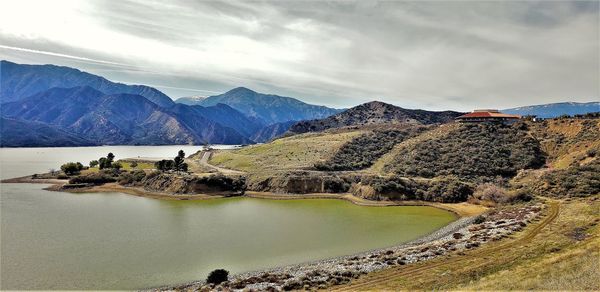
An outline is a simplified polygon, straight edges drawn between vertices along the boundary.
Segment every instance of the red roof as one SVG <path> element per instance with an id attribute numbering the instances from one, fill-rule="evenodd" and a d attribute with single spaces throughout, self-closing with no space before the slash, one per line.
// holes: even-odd
<path id="1" fill-rule="evenodd" d="M 457 119 L 472 118 L 501 118 L 518 119 L 522 117 L 518 115 L 516 115 L 506 114 L 497 112 L 473 112 L 457 117 Z"/>

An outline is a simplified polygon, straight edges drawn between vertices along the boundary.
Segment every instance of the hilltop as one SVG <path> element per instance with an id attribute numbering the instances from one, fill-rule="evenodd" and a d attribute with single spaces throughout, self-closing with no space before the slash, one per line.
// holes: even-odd
<path id="1" fill-rule="evenodd" d="M 416 110 L 406 109 L 389 104 L 377 101 L 362 104 L 326 118 L 304 121 L 299 122 L 290 127 L 290 132 L 295 133 L 316 132 L 328 129 L 352 126 L 357 126 L 391 124 L 421 124 L 421 125 L 450 122 L 462 114 L 458 112 L 448 111 L 437 112 L 422 110 Z"/>

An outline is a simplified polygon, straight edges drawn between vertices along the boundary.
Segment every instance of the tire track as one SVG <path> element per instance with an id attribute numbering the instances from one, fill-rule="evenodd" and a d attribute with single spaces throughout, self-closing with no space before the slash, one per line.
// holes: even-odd
<path id="1" fill-rule="evenodd" d="M 388 269 L 376 276 L 364 278 L 366 280 L 334 288 L 328 289 L 331 291 L 353 291 L 367 289 L 372 289 L 376 286 L 397 278 L 403 277 L 420 275 L 424 273 L 443 266 L 451 266 L 483 256 L 489 253 L 499 251 L 516 246 L 528 243 L 548 225 L 554 221 L 559 216 L 560 206 L 558 201 L 549 200 L 550 210 L 546 218 L 523 236 L 517 239 L 498 246 L 480 249 L 463 256 L 456 256 L 453 258 L 439 262 L 422 266 L 408 267 L 397 267 Z M 494 260 L 492 258 L 477 266 L 485 266 Z"/>

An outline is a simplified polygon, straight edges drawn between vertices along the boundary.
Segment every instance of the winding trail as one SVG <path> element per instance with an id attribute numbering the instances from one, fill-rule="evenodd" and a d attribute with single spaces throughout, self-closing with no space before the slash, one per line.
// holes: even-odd
<path id="1" fill-rule="evenodd" d="M 499 251 L 528 243 L 548 225 L 554 221 L 558 217 L 560 209 L 559 201 L 548 201 L 549 205 L 549 213 L 546 218 L 518 239 L 500 245 L 487 248 L 481 248 L 462 256 L 455 255 L 453 258 L 447 259 L 437 263 L 391 268 L 377 272 L 371 276 L 367 276 L 349 284 L 336 287 L 330 287 L 328 291 L 345 291 L 368 290 L 379 290 L 375 286 L 401 278 L 413 277 L 419 275 L 432 271 L 433 269 L 446 267 L 450 269 L 454 266 L 476 258 L 484 259 L 483 263 L 476 265 L 482 267 L 491 264 L 496 261 L 493 257 L 486 258 L 485 256 L 490 253 Z"/>
<path id="2" fill-rule="evenodd" d="M 211 151 L 205 151 L 202 155 L 201 159 L 199 160 L 199 164 L 224 174 L 241 175 L 245 174 L 245 172 L 229 169 L 220 167 L 213 165 L 208 162 L 212 153 Z"/>

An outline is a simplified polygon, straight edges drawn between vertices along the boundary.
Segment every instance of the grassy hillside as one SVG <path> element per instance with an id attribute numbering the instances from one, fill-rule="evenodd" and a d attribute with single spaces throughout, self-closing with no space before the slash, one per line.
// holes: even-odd
<path id="1" fill-rule="evenodd" d="M 416 126 L 408 126 L 401 128 L 392 128 L 376 129 L 354 138 L 346 143 L 329 159 L 315 165 L 316 169 L 329 171 L 350 170 L 357 170 L 370 167 L 377 159 L 388 152 L 397 144 L 403 141 L 419 134 L 425 131 L 428 127 Z"/>
<path id="2" fill-rule="evenodd" d="M 600 290 L 600 285 L 597 280 L 600 276 L 600 267 L 597 262 L 600 231 L 598 223 L 600 219 L 600 203 L 597 196 L 553 203 L 555 207 L 551 207 L 546 212 L 544 219 L 526 228 L 523 232 L 497 242 L 490 242 L 479 248 L 466 252 L 453 254 L 429 261 L 371 273 L 338 289 L 347 291 L 372 290 L 398 291 L 403 290 L 536 290 Z M 367 288 L 357 289 L 358 284 Z"/>
<path id="3" fill-rule="evenodd" d="M 530 123 L 530 134 L 539 141 L 543 151 L 547 153 L 548 161 L 553 168 L 567 168 L 568 166 L 589 156 L 587 152 L 592 151 L 600 152 L 600 119 L 571 119 L 556 119 L 548 120 L 538 123 Z"/>
<path id="4" fill-rule="evenodd" d="M 312 168 L 315 163 L 328 159 L 345 143 L 362 134 L 362 131 L 355 130 L 348 132 L 335 132 L 311 133 L 299 135 L 278 139 L 267 144 L 255 145 L 236 150 L 224 150 L 218 151 L 210 158 L 210 163 L 222 167 L 229 168 L 254 173 L 269 172 L 283 170 L 303 169 Z"/>

